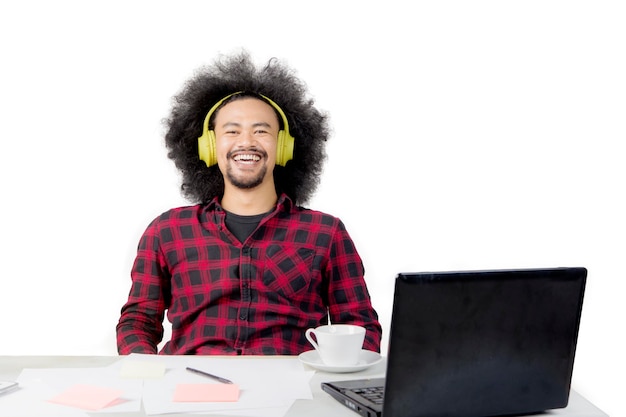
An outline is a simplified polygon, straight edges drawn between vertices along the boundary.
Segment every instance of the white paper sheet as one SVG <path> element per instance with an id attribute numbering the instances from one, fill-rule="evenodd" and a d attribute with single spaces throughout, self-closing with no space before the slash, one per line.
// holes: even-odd
<path id="1" fill-rule="evenodd" d="M 238 416 L 244 415 L 260 417 L 284 415 L 296 399 L 313 399 L 309 383 L 314 372 L 306 370 L 297 358 L 277 358 L 269 356 L 264 358 L 188 356 L 129 355 L 125 360 L 162 362 L 166 364 L 166 371 L 162 380 L 153 379 L 145 380 L 143 395 L 144 409 L 147 415 L 171 413 L 217 413 Z M 174 391 L 177 384 L 188 383 L 209 383 L 214 381 L 185 370 L 186 367 L 193 367 L 229 379 L 239 385 L 241 392 L 239 400 L 235 403 L 181 403 L 172 401 Z M 123 365 L 121 361 L 111 366 L 117 368 Z"/>
<path id="2" fill-rule="evenodd" d="M 88 411 L 93 413 L 140 412 L 141 406 L 142 380 L 122 380 L 117 373 L 103 366 L 103 368 L 62 368 L 24 369 L 17 380 L 20 386 L 18 391 L 2 397 L 0 401 L 0 414 L 15 417 L 38 417 L 42 416 L 53 417 L 79 417 L 88 416 L 87 411 L 74 407 L 51 403 L 49 400 L 75 385 L 82 384 L 123 390 L 123 394 L 118 404 L 95 411 Z"/>

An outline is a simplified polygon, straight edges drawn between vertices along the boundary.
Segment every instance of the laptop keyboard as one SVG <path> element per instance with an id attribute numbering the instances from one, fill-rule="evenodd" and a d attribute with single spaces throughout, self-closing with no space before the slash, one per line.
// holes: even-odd
<path id="1" fill-rule="evenodd" d="M 356 394 L 360 395 L 363 397 L 376 404 L 382 405 L 383 401 L 384 387 L 379 385 L 378 387 L 374 387 L 355 389 L 351 390 Z"/>

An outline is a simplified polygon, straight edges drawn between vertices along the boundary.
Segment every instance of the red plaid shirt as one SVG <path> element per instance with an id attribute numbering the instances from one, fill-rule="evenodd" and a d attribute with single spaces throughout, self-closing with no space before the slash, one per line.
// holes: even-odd
<path id="1" fill-rule="evenodd" d="M 304 336 L 306 329 L 324 324 L 329 310 L 332 322 L 359 324 L 367 329 L 364 349 L 380 351 L 381 327 L 371 302 L 363 277 L 364 271 L 362 262 L 342 222 L 329 215 L 295 206 L 289 198 L 283 195 L 272 213 L 263 219 L 254 233 L 243 244 L 225 227 L 225 212 L 216 199 L 209 204 L 173 209 L 162 214 L 151 223 L 141 238 L 131 274 L 132 284 L 128 301 L 123 307 L 117 329 L 118 353 L 155 353 L 163 335 L 163 321 L 165 310 L 172 325 L 172 336 L 160 352 L 164 354 L 223 354 L 296 355 L 313 348 Z"/>

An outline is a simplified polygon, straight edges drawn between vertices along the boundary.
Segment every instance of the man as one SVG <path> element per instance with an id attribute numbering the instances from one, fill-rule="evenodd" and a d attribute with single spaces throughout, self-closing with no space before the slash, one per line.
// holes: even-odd
<path id="1" fill-rule="evenodd" d="M 166 354 L 268 354 L 295 355 L 312 349 L 305 337 L 305 329 L 331 322 L 357 324 L 367 328 L 364 349 L 380 350 L 381 327 L 364 282 L 362 262 L 342 222 L 333 216 L 301 207 L 315 191 L 325 156 L 324 145 L 328 137 L 327 118 L 313 107 L 313 101 L 307 98 L 305 85 L 295 77 L 290 69 L 274 60 L 258 70 L 246 53 L 219 60 L 198 72 L 175 99 L 167 124 L 166 143 L 171 158 L 183 174 L 182 193 L 197 205 L 169 210 L 152 221 L 141 238 L 131 274 L 132 284 L 127 303 L 123 306 L 117 329 L 118 353 L 156 353 L 163 336 L 164 312 L 172 324 L 172 336 L 159 353 Z"/>

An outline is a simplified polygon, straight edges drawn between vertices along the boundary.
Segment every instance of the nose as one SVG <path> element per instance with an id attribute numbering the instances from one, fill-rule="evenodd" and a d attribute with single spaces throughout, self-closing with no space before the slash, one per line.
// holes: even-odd
<path id="1" fill-rule="evenodd" d="M 251 146 L 256 143 L 256 139 L 254 136 L 253 131 L 246 129 L 241 132 L 241 133 L 238 138 L 238 145 L 242 147 Z"/>

